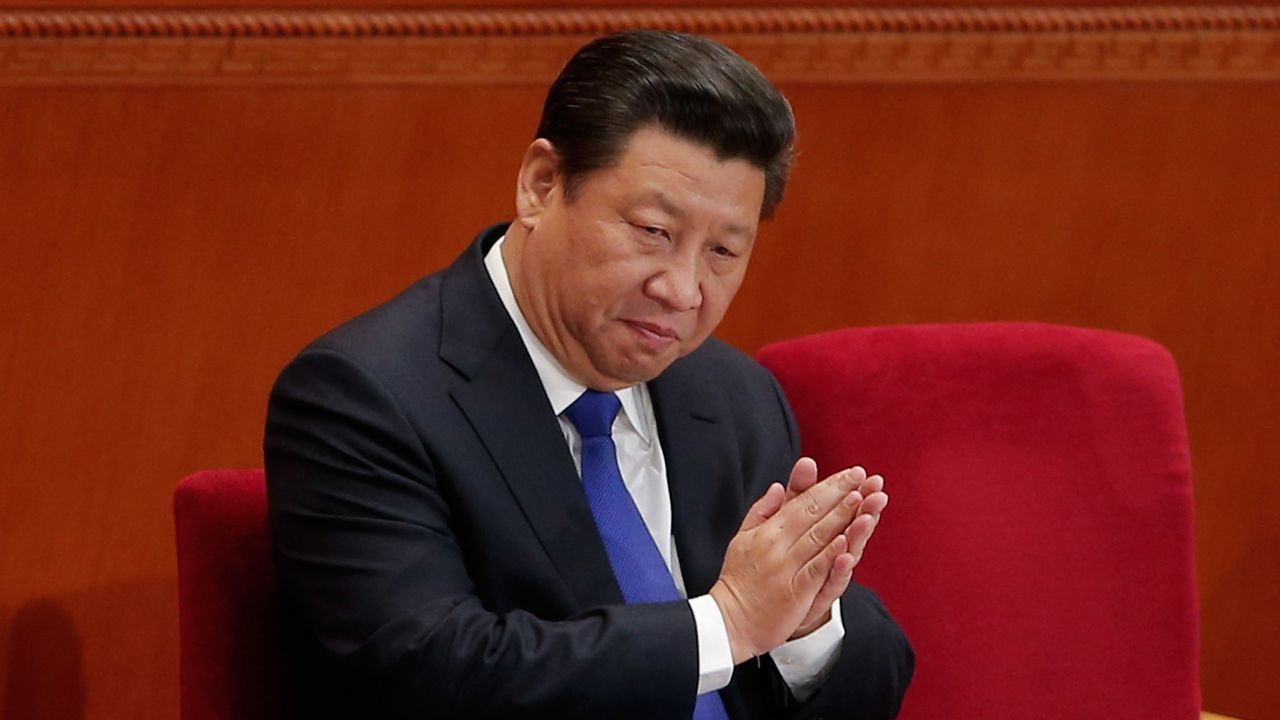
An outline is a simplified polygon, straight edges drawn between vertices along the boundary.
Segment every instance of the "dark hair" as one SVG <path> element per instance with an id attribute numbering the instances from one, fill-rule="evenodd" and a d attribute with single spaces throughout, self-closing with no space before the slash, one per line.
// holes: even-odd
<path id="1" fill-rule="evenodd" d="M 567 183 L 566 194 L 569 198 L 587 173 L 615 164 L 633 132 L 652 124 L 712 150 L 721 159 L 741 158 L 764 171 L 765 187 L 761 216 L 768 219 L 781 200 L 791 165 L 795 123 L 788 101 L 752 64 L 719 43 L 703 37 L 666 31 L 636 30 L 609 35 L 586 44 L 569 61 L 549 90 L 536 136 L 550 141 L 559 155 Z"/>

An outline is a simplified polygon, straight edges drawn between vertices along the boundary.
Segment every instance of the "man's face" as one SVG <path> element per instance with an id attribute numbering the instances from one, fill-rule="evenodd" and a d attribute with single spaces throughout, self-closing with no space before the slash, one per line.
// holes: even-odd
<path id="1" fill-rule="evenodd" d="M 507 258 L 521 309 L 540 339 L 574 378 L 593 388 L 614 389 L 654 379 L 676 359 L 696 349 L 719 324 L 744 277 L 756 234 L 764 190 L 764 172 L 742 159 L 719 161 L 711 150 L 658 129 L 646 128 L 634 133 L 616 165 L 586 174 L 570 200 L 566 199 L 564 181 L 549 145 L 531 147 L 521 171 L 519 225 L 528 232 Z"/>

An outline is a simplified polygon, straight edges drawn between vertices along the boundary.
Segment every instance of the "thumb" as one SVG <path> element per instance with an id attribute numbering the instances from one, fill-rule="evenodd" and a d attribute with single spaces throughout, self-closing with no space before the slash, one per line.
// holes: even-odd
<path id="1" fill-rule="evenodd" d="M 802 494 L 817 483 L 818 471 L 816 463 L 812 458 L 802 457 L 797 460 L 791 472 L 787 487 L 786 496 L 787 501 Z"/>
<path id="2" fill-rule="evenodd" d="M 749 509 L 740 527 L 740 532 L 749 531 L 759 526 L 775 514 L 782 506 L 785 494 L 781 484 L 773 482 L 766 491 Z"/>

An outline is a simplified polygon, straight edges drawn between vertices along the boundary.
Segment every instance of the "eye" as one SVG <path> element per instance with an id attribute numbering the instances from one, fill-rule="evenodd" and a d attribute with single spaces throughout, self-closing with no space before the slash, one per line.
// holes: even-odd
<path id="1" fill-rule="evenodd" d="M 726 258 L 732 258 L 737 257 L 737 254 L 727 247 L 722 245 L 719 245 L 712 248 L 712 253 L 719 257 Z"/>
<path id="2" fill-rule="evenodd" d="M 670 235 L 668 231 L 662 228 L 654 226 L 639 226 L 640 230 L 646 234 L 655 237 L 665 239 L 670 239 Z"/>

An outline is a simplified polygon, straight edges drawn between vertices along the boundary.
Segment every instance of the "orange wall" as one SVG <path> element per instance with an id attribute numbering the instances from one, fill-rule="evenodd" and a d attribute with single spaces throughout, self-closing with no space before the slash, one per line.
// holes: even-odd
<path id="1" fill-rule="evenodd" d="M 267 390 L 277 370 L 306 340 L 451 260 L 481 225 L 510 215 L 514 167 L 535 123 L 543 85 L 500 84 L 486 87 L 0 87 L 0 484 L 0 714 L 7 718 L 177 717 L 176 588 L 169 500 L 176 479 L 200 467 L 260 465 L 260 429 Z M 1280 494 L 1269 470 L 1280 465 L 1280 236 L 1280 86 L 1276 82 L 1038 82 L 1034 83 L 786 84 L 800 121 L 802 153 L 787 200 L 760 242 L 749 279 L 720 334 L 750 352 L 771 340 L 847 325 L 998 319 L 1037 320 L 1119 329 L 1153 337 L 1172 348 L 1184 375 L 1196 473 L 1205 706 L 1254 720 L 1277 715 L 1280 689 L 1269 677 L 1280 662 Z"/>

